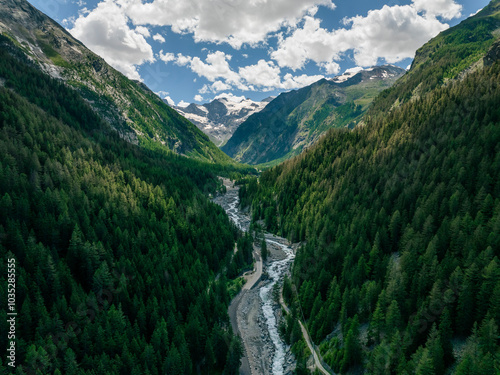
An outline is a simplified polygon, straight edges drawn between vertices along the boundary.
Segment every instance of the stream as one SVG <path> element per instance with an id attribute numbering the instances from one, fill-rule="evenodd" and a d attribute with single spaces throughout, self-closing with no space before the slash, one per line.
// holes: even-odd
<path id="1" fill-rule="evenodd" d="M 286 349 L 285 345 L 281 339 L 278 332 L 278 326 L 275 314 L 276 304 L 273 300 L 273 289 L 275 284 L 282 281 L 294 258 L 295 257 L 291 248 L 286 245 L 267 238 L 270 236 L 266 234 L 266 241 L 268 245 L 274 245 L 279 247 L 286 254 L 286 258 L 282 260 L 274 261 L 267 267 L 267 271 L 272 281 L 269 283 L 261 287 L 259 293 L 262 303 L 262 307 L 270 336 L 275 348 L 272 366 L 272 373 L 278 375 L 282 375 L 283 373 L 285 361 Z"/>
<path id="2" fill-rule="evenodd" d="M 292 262 L 295 256 L 292 248 L 287 245 L 288 241 L 286 239 L 267 233 L 266 232 L 265 239 L 271 254 L 265 266 L 265 271 L 269 277 L 264 281 L 259 282 L 253 287 L 259 292 L 252 294 L 243 294 L 242 298 L 254 298 L 250 303 L 258 303 L 262 311 L 264 324 L 258 326 L 263 330 L 267 330 L 261 334 L 269 337 L 272 347 L 269 354 L 272 359 L 270 366 L 266 365 L 262 365 L 262 362 L 252 361 L 251 355 L 246 355 L 250 358 L 245 359 L 250 362 L 249 366 L 251 374 L 260 374 L 271 373 L 274 375 L 284 375 L 289 370 L 290 359 L 287 364 L 287 347 L 280 337 L 278 330 L 278 323 L 276 317 L 277 313 L 280 309 L 279 305 L 273 300 L 273 289 L 276 283 L 282 282 L 285 275 L 290 268 Z M 229 217 L 239 228 L 245 232 L 249 230 L 250 218 L 239 210 L 238 186 L 233 188 L 232 184 L 229 180 L 223 179 L 227 189 L 227 193 L 216 197 L 213 201 L 223 207 Z M 253 353 L 261 351 L 262 349 L 252 347 L 253 340 L 246 340 L 242 337 L 247 347 L 247 352 Z M 238 320 L 238 326 L 240 334 L 245 331 Z M 262 345 L 255 343 L 255 346 Z"/>

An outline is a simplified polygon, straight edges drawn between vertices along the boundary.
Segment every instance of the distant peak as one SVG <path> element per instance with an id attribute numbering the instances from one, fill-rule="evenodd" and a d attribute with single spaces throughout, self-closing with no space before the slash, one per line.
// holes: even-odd
<path id="1" fill-rule="evenodd" d="M 329 79 L 331 81 L 337 83 L 344 83 L 359 75 L 361 75 L 362 80 L 369 79 L 376 79 L 374 78 L 383 79 L 393 77 L 401 75 L 405 72 L 405 69 L 399 67 L 391 64 L 387 64 L 385 65 L 377 66 L 373 66 L 369 68 L 364 68 L 358 67 L 347 69 L 343 74 Z"/>

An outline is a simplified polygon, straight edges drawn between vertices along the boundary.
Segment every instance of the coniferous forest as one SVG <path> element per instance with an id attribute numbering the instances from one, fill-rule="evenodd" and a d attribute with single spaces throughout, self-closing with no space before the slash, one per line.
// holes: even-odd
<path id="1" fill-rule="evenodd" d="M 230 300 L 226 276 L 220 272 L 229 265 L 233 248 L 239 234 L 222 209 L 208 200 L 204 194 L 213 193 L 219 188 L 216 173 L 228 173 L 223 166 L 211 166 L 169 153 L 149 151 L 123 141 L 89 106 L 74 90 L 40 72 L 6 37 L 0 37 L 0 76 L 5 79 L 5 87 L 0 87 L 0 250 L 3 265 L 12 257 L 16 262 L 16 302 L 18 312 L 17 373 L 42 374 L 188 374 L 203 369 L 203 373 L 234 373 L 239 366 L 241 347 L 228 322 L 227 307 Z M 7 321 L 1 319 L 1 348 L 7 347 Z M 3 272 L 0 284 L 1 296 L 7 295 L 7 283 Z M 4 374 L 7 368 L 3 355 L 0 364 Z M 2 313 L 5 317 L 7 305 L 1 305 Z"/>
<path id="2" fill-rule="evenodd" d="M 303 313 L 314 341 L 318 344 L 325 361 L 338 373 L 356 373 L 362 369 L 368 374 L 495 374 L 500 372 L 499 326 L 500 322 L 500 96 L 500 62 L 496 59 L 498 48 L 490 32 L 497 26 L 492 20 L 479 18 L 453 29 L 430 42 L 441 46 L 427 55 L 430 46 L 423 47 L 410 73 L 392 88 L 381 94 L 366 117 L 366 125 L 353 131 L 331 131 L 314 147 L 296 158 L 263 173 L 259 180 L 250 180 L 241 191 L 242 203 L 252 206 L 254 222 L 261 220 L 266 228 L 302 244 L 294 263 L 291 280 L 285 282 L 284 297 L 294 308 L 296 317 Z M 489 50 L 475 70 L 463 76 L 451 76 L 458 63 Z M 292 345 L 297 339 L 296 323 L 289 319 L 281 329 Z M 401 93 L 412 92 L 418 84 L 421 95 L 402 97 Z M 402 98 L 399 105 L 390 107 L 396 98 Z"/>
<path id="3" fill-rule="evenodd" d="M 375 98 L 356 128 L 333 129 L 301 154 L 256 176 L 256 170 L 228 159 L 195 126 L 178 115 L 154 94 L 114 71 L 112 75 L 134 94 L 121 96 L 102 83 L 100 60 L 96 71 L 91 63 L 69 80 L 75 66 L 60 53 L 62 44 L 84 47 L 61 32 L 18 29 L 41 38 L 46 59 L 68 69 L 67 80 L 50 77 L 33 49 L 6 32 L 0 35 L 0 257 L 3 265 L 15 263 L 15 281 L 0 272 L 1 317 L 8 316 L 9 284 L 14 283 L 17 326 L 14 374 L 121 374 L 125 375 L 238 374 L 247 345 L 233 331 L 227 308 L 245 281 L 240 275 L 253 269 L 253 251 L 260 252 L 265 268 L 276 259 L 276 250 L 261 229 L 286 237 L 297 248 L 290 275 L 272 289 L 279 320 L 278 331 L 291 349 L 296 374 L 309 374 L 308 365 L 314 361 L 299 322 L 303 322 L 324 363 L 337 374 L 500 375 L 500 36 L 500 0 L 495 0 L 475 15 L 438 35 L 418 50 L 410 70 Z M 228 177 L 239 186 L 239 204 L 251 214 L 251 231 L 244 234 L 210 198 L 226 190 L 219 177 Z M 10 322 L 0 319 L 0 349 L 9 347 Z M 4 354 L 0 358 L 0 374 L 12 373 Z M 29 8 L 32 17 L 49 23 L 33 8 Z M 357 121 L 361 108 L 352 107 Z M 327 115 L 326 106 L 317 113 Z M 95 93 L 90 87 L 101 85 Z"/>

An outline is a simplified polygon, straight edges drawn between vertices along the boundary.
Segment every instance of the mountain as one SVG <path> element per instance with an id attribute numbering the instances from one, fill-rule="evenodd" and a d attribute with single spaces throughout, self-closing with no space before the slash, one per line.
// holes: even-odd
<path id="1" fill-rule="evenodd" d="M 253 221 L 302 244 L 296 255 L 292 278 L 282 288 L 287 305 L 301 308 L 282 323 L 285 336 L 301 359 L 303 343 L 296 343 L 297 319 L 304 315 L 310 334 L 326 362 L 338 374 L 495 374 L 499 370 L 500 282 L 500 39 L 500 1 L 495 0 L 475 16 L 444 32 L 419 49 L 409 72 L 376 98 L 364 119 L 365 126 L 350 131 L 333 129 L 306 152 L 263 173 L 259 180 L 250 180 L 241 191 L 241 201 L 252 206 Z"/>
<path id="2" fill-rule="evenodd" d="M 0 33 L 10 38 L 25 54 L 38 63 L 39 67 L 54 78 L 62 79 L 65 83 L 78 91 L 88 102 L 122 137 L 130 142 L 152 149 L 163 148 L 185 155 L 209 161 L 231 162 L 230 160 L 211 143 L 208 138 L 193 125 L 168 106 L 142 83 L 131 81 L 111 67 L 101 58 L 88 49 L 54 21 L 37 10 L 24 0 L 0 0 Z"/>
<path id="3" fill-rule="evenodd" d="M 10 305 L 2 304 L 0 314 L 16 321 L 15 328 L 4 319 L 0 323 L 0 345 L 11 350 L 0 362 L 0 373 L 45 374 L 192 374 L 202 367 L 209 374 L 236 373 L 241 355 L 241 343 L 232 331 L 227 310 L 236 282 L 229 280 L 227 270 L 237 273 L 248 266 L 244 258 L 232 257 L 236 241 L 240 252 L 251 253 L 251 249 L 222 208 L 207 198 L 223 189 L 218 175 L 240 174 L 239 166 L 225 162 L 227 158 L 194 126 L 160 101 L 142 85 L 129 81 L 87 50 L 52 21 L 25 2 L 0 0 L 0 229 L 0 262 L 9 266 L 9 286 L 1 286 L 1 294 L 10 297 Z M 147 124 L 176 138 L 177 149 L 197 158 L 188 158 L 172 152 L 161 144 L 139 133 L 153 110 L 158 117 Z M 134 104 L 133 111 L 120 112 L 124 103 Z M 219 159 L 225 164 L 207 163 Z M 107 97 L 102 90 L 110 90 Z"/>
<path id="4" fill-rule="evenodd" d="M 406 71 L 395 66 L 387 65 L 363 70 L 353 74 L 346 74 L 330 80 L 324 79 L 301 89 L 281 94 L 261 111 L 249 117 L 235 132 L 226 144 L 221 148 L 224 152 L 238 161 L 251 164 L 259 164 L 283 160 L 298 154 L 303 150 L 311 146 L 328 129 L 334 127 L 354 127 L 368 108 L 374 97 L 381 91 L 391 86 Z"/>
<path id="5" fill-rule="evenodd" d="M 240 236 L 222 208 L 212 203 L 206 195 L 215 193 L 221 185 L 217 177 L 223 170 L 215 165 L 176 155 L 164 149 L 151 150 L 123 140 L 76 90 L 41 71 L 38 64 L 30 59 L 10 39 L 0 34 L 0 221 L 0 261 L 4 264 L 15 264 L 15 311 L 18 315 L 14 359 L 0 361 L 0 373 L 11 373 L 11 360 L 19 373 L 49 374 L 130 373 L 193 373 L 199 365 L 213 373 L 234 373 L 234 366 L 226 358 L 239 358 L 238 341 L 232 333 L 227 312 L 229 299 L 227 278 L 217 276 L 230 266 L 235 242 Z M 1 347 L 9 348 L 7 334 L 0 338 Z M 5 319 L 0 325 L 1 333 L 8 332 L 8 326 Z M 7 305 L 2 305 L 0 313 L 7 316 Z"/>
<path id="6" fill-rule="evenodd" d="M 255 102 L 249 99 L 244 99 L 238 102 L 229 99 L 224 97 L 220 97 L 207 104 L 199 105 L 193 103 L 185 107 L 174 106 L 173 108 L 194 124 L 202 131 L 220 148 L 232 135 L 241 124 L 251 115 L 262 110 L 273 98 L 269 98 L 259 102 Z"/>

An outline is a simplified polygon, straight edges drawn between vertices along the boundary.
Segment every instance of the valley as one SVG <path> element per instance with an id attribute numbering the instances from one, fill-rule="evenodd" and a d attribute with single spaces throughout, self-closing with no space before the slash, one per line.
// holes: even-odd
<path id="1" fill-rule="evenodd" d="M 245 355 L 242 360 L 241 374 L 288 374 L 294 367 L 294 359 L 289 350 L 279 337 L 277 318 L 281 316 L 280 307 L 273 297 L 274 286 L 282 284 L 284 275 L 288 272 L 294 257 L 294 252 L 285 239 L 266 233 L 264 237 L 269 246 L 270 254 L 262 272 L 262 259 L 258 247 L 254 246 L 254 258 L 255 262 L 254 271 L 245 277 L 245 283 L 240 292 L 231 303 L 229 307 L 229 314 L 234 331 L 239 333 L 242 338 L 245 349 Z M 234 187 L 234 182 L 224 179 L 227 192 L 215 198 L 214 202 L 222 206 L 233 222 L 243 231 L 249 231 L 250 218 L 239 210 L 238 187 Z"/>
<path id="2" fill-rule="evenodd" d="M 77 12 L 59 24 L 24 0 L 0 0 L 0 262 L 16 264 L 15 278 L 0 273 L 0 296 L 15 281 L 15 301 L 0 305 L 2 315 L 14 305 L 18 324 L 15 328 L 16 368 L 0 357 L 0 374 L 71 375 L 306 375 L 310 374 L 375 375 L 487 375 L 500 373 L 500 0 L 496 0 L 452 26 L 440 22 L 459 18 L 458 13 L 433 13 L 418 1 L 369 10 L 366 17 L 342 18 L 341 28 L 326 30 L 319 17 L 337 15 L 336 5 L 314 2 L 292 12 L 296 2 L 287 2 L 291 17 L 270 28 L 279 34 L 237 33 L 249 26 L 236 16 L 237 27 L 224 37 L 202 28 L 216 25 L 230 31 L 233 23 L 209 22 L 198 13 L 207 3 L 191 2 L 188 19 L 176 13 L 188 3 L 100 0 L 84 9 L 84 2 L 63 2 Z M 385 59 L 359 45 L 333 53 L 338 44 L 312 44 L 327 57 L 326 63 L 304 46 L 317 37 L 324 41 L 347 35 L 381 12 L 398 18 L 411 15 L 421 23 L 385 22 L 385 26 L 413 28 L 430 21 L 434 29 L 417 50 L 395 51 Z M 69 32 L 104 46 L 103 55 L 123 44 L 119 61 L 110 59 L 119 72 Z M 172 102 L 193 89 L 170 84 L 183 79 L 199 89 L 191 98 L 198 103 L 215 98 L 205 105 Z M 216 18 L 239 9 L 214 0 L 209 13 Z M 13 347 L 6 318 L 0 321 L 0 348 Z M 159 67 L 154 92 L 139 75 Z M 389 63 L 406 59 L 414 55 L 407 70 Z M 366 67 L 339 68 L 341 58 Z M 377 47 L 405 50 L 393 41 Z M 173 15 L 167 28 L 156 17 Z M 95 26 L 85 34 L 79 33 L 86 22 Z M 297 74 L 315 68 L 323 75 Z M 309 54 L 307 58 L 288 54 L 291 50 Z M 261 98 L 274 95 L 259 102 L 234 93 Z M 250 10 L 254 1 L 239 7 Z"/>

